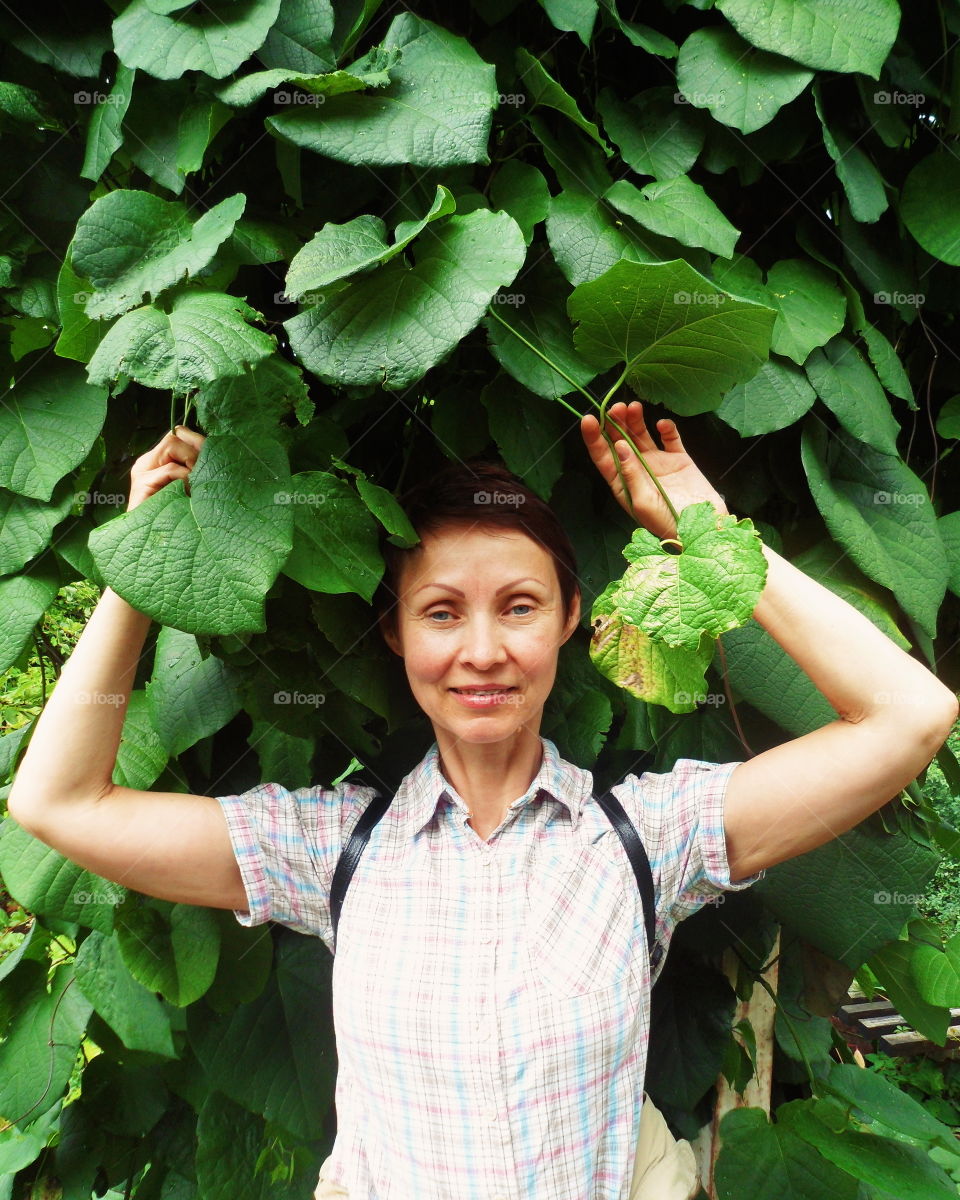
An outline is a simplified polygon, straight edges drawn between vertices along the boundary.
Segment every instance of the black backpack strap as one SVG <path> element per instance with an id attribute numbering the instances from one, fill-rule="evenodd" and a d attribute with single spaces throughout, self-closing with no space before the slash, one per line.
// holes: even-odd
<path id="1" fill-rule="evenodd" d="M 620 803 L 611 790 L 598 799 L 598 803 L 612 824 L 626 851 L 636 878 L 643 909 L 651 969 L 656 969 L 663 956 L 663 947 L 656 941 L 655 896 L 653 879 L 649 861 L 639 834 Z"/>
<path id="2" fill-rule="evenodd" d="M 361 816 L 340 856 L 332 878 L 330 894 L 330 911 L 335 945 L 341 910 L 350 882 L 373 829 L 383 816 L 392 802 L 393 794 L 378 794 L 373 799 Z"/>

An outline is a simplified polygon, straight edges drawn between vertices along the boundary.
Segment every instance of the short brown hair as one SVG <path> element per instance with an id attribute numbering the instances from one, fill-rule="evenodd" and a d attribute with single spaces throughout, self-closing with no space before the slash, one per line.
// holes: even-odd
<path id="1" fill-rule="evenodd" d="M 558 576 L 565 618 L 570 615 L 579 586 L 574 549 L 558 518 L 549 505 L 501 463 L 487 460 L 472 460 L 447 465 L 400 496 L 400 502 L 418 535 L 422 537 L 452 523 L 480 525 L 524 532 L 550 554 Z M 383 539 L 382 547 L 386 570 L 373 599 L 377 614 L 389 625 L 393 624 L 398 597 L 396 589 L 404 558 L 409 552 Z"/>

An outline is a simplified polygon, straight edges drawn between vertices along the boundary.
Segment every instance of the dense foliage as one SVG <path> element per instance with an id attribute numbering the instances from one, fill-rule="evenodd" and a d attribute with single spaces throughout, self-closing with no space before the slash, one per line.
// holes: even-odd
<path id="1" fill-rule="evenodd" d="M 157 620 L 127 716 L 115 778 L 133 786 L 225 795 L 264 780 L 325 784 L 356 768 L 388 788 L 411 768 L 432 737 L 373 624 L 370 601 L 383 570 L 382 539 L 410 540 L 395 494 L 446 459 L 498 454 L 559 512 L 579 552 L 584 628 L 567 645 L 542 731 L 604 786 L 629 771 L 668 771 L 678 757 L 737 761 L 834 718 L 827 701 L 755 622 L 719 619 L 713 658 L 672 677 L 649 704 L 590 663 L 591 608 L 623 570 L 632 527 L 585 456 L 576 417 L 632 387 L 657 415 L 677 414 L 690 451 L 738 518 L 957 686 L 960 497 L 947 467 L 960 435 L 960 377 L 954 339 L 960 245 L 960 7 L 889 0 L 653 2 L 634 15 L 612 0 L 482 0 L 396 12 L 373 0 L 84 0 L 0 13 L 1 352 L 9 386 L 0 411 L 0 669 L 23 669 L 52 626 L 43 617 L 63 585 L 108 584 Z M 7 819 L 0 830 L 0 864 L 12 916 L 0 969 L 0 1192 L 208 1200 L 310 1196 L 333 1130 L 328 956 L 317 941 L 279 928 L 243 930 L 231 914 L 150 900 L 77 869 Z M 742 1084 L 750 1072 L 750 1029 L 729 1029 L 736 994 L 715 964 L 725 945 L 740 954 L 739 992 L 748 992 L 781 930 L 774 1121 L 753 1108 L 726 1117 L 716 1183 L 720 1198 L 956 1197 L 960 1168 L 946 1106 L 931 1112 L 879 1075 L 850 1066 L 825 1017 L 852 975 L 883 988 L 911 1023 L 940 1042 L 960 993 L 960 938 L 917 916 L 940 858 L 960 859 L 960 834 L 925 801 L 919 781 L 863 825 L 683 925 L 658 986 L 649 1091 L 687 1135 L 708 1116 L 719 1071 Z M 179 482 L 123 515 L 130 463 L 178 419 L 209 435 L 188 494 Z M 6 721 L 0 776 L 8 779 L 33 725 Z M 960 796 L 960 767 L 947 747 L 937 757 L 947 791 Z"/>

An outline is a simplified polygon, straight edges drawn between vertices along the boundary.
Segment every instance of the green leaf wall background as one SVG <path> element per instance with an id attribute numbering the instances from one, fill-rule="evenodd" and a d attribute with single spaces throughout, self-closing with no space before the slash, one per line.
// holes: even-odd
<path id="1" fill-rule="evenodd" d="M 793 661 L 752 621 L 719 636 L 705 694 L 670 712 L 608 682 L 588 660 L 591 605 L 623 571 L 632 529 L 587 460 L 576 421 L 622 374 L 657 416 L 679 415 L 688 448 L 739 518 L 957 687 L 960 596 L 957 318 L 960 304 L 960 7 L 889 0 L 650 1 L 639 20 L 616 0 L 484 0 L 392 10 L 377 0 L 81 0 L 0 11 L 0 364 L 0 670 L 26 662 L 37 623 L 60 587 L 83 577 L 114 588 L 156 619 L 124 729 L 116 777 L 132 786 L 226 795 L 271 777 L 291 786 L 330 782 L 362 762 L 367 779 L 392 787 L 432 738 L 373 622 L 370 600 L 383 571 L 382 539 L 409 539 L 393 495 L 446 460 L 498 454 L 559 512 L 578 550 L 585 620 L 564 651 L 543 731 L 604 785 L 630 771 L 668 771 L 678 757 L 738 760 L 835 717 Z M 5 820 L 0 833 L 0 875 L 31 918 L 0 963 L 1 1196 L 46 1195 L 309 1200 L 334 1131 L 329 957 L 318 941 L 282 928 L 242 929 L 232 915 L 149 900 L 82 871 Z M 771 871 L 763 887 L 684 923 L 658 987 L 649 1090 L 688 1136 L 710 1115 L 714 1080 L 731 1055 L 733 990 L 715 968 L 719 950 L 737 948 L 745 990 L 782 927 L 791 990 L 778 1034 L 773 1123 L 756 1110 L 730 1114 L 716 1172 L 721 1198 L 956 1196 L 960 1161 L 938 1121 L 923 1123 L 895 1088 L 860 1095 L 807 1004 L 796 961 L 804 941 L 884 987 L 918 1029 L 942 1038 L 960 978 L 960 950 L 912 919 L 924 889 L 943 848 L 960 841 L 904 796 L 840 841 Z M 184 417 L 209 436 L 189 494 L 178 482 L 124 515 L 130 463 Z M 31 730 L 9 721 L 0 740 L 0 784 L 9 780 Z M 604 652 L 615 662 L 625 635 L 617 629 Z"/>

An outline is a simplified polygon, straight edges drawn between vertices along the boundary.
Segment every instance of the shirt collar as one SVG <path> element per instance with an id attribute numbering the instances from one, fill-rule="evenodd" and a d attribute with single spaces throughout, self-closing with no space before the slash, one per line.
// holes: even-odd
<path id="1" fill-rule="evenodd" d="M 430 821 L 441 802 L 446 799 L 466 815 L 468 806 L 441 771 L 438 743 L 434 742 L 420 763 L 402 781 L 395 800 L 403 815 L 409 836 L 414 836 Z M 510 805 L 510 810 L 518 810 L 535 799 L 542 792 L 560 802 L 569 811 L 572 828 L 577 829 L 584 802 L 592 794 L 592 778 L 590 773 L 562 760 L 553 741 L 541 736 L 542 762 L 528 789 Z"/>

